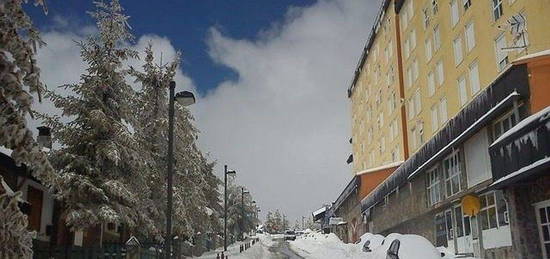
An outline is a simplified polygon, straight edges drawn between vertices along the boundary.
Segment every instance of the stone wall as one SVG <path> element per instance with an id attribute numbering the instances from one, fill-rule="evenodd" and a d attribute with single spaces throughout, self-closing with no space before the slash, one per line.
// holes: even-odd
<path id="1" fill-rule="evenodd" d="M 515 185 L 505 189 L 505 193 L 508 200 L 510 224 L 511 226 L 513 250 L 515 258 L 530 259 L 537 259 L 542 258 L 542 249 L 540 243 L 540 239 L 535 210 L 532 204 L 550 199 L 550 176 L 544 176 L 535 180 Z"/>

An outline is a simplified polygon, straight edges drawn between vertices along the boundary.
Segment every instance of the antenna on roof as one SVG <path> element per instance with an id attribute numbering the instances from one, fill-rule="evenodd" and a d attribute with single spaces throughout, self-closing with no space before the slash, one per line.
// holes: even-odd
<path id="1" fill-rule="evenodd" d="M 501 50 L 506 51 L 513 51 L 527 49 L 528 45 L 526 35 L 527 31 L 526 24 L 526 19 L 521 13 L 516 15 L 511 16 L 507 21 L 507 26 L 499 26 L 500 29 L 504 29 L 505 31 L 509 31 L 513 38 L 513 45 L 509 47 L 501 48 Z"/>

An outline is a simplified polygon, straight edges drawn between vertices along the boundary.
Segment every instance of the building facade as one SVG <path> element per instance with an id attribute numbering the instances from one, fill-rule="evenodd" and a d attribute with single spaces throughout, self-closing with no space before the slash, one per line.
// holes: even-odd
<path id="1" fill-rule="evenodd" d="M 458 253 L 493 258 L 549 258 L 550 248 L 550 189 L 547 176 L 550 139 L 544 111 L 550 104 L 550 31 L 546 29 L 550 21 L 550 2 L 543 0 L 489 0 L 485 1 L 455 0 L 396 1 L 386 0 L 383 4 L 348 90 L 352 108 L 353 172 L 359 174 L 395 162 L 405 160 L 387 178 L 363 195 L 361 206 L 365 228 L 370 232 L 386 234 L 396 232 L 422 235 L 438 246 L 445 246 Z M 395 108 L 388 96 L 394 91 L 398 97 Z M 398 121 L 397 134 L 392 126 L 394 119 Z M 387 76 L 387 82 L 381 82 L 380 75 Z M 521 154 L 521 150 L 530 150 L 530 155 Z M 498 167 L 505 162 L 513 163 L 506 167 Z"/>

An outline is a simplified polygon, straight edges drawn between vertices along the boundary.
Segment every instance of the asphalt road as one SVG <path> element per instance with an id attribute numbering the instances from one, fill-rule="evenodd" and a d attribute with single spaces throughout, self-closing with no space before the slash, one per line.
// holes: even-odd
<path id="1" fill-rule="evenodd" d="M 289 243 L 281 239 L 279 239 L 278 241 L 277 239 L 277 244 L 269 248 L 269 250 L 272 254 L 274 257 L 282 259 L 302 259 L 304 258 L 300 256 L 295 253 L 289 248 Z"/>

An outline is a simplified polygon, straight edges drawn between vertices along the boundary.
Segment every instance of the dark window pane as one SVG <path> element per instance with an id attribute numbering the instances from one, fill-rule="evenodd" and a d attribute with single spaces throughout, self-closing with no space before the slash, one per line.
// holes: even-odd
<path id="1" fill-rule="evenodd" d="M 547 219 L 547 215 L 545 210 L 547 209 L 544 208 L 540 208 L 539 210 L 539 214 L 541 219 L 541 223 L 543 223 L 543 224 L 548 222 Z"/>
<path id="2" fill-rule="evenodd" d="M 499 226 L 503 226 L 508 225 L 507 218 L 507 205 L 502 192 L 501 191 L 497 191 L 496 193 L 495 191 L 496 197 L 496 203 L 497 207 L 498 217 Z"/>
<path id="3" fill-rule="evenodd" d="M 487 203 L 488 205 L 492 205 L 495 204 L 495 200 L 494 197 L 495 197 L 493 193 L 491 195 L 490 193 L 487 197 L 488 199 Z"/>
<path id="4" fill-rule="evenodd" d="M 488 221 L 487 216 L 487 210 L 485 210 L 479 213 L 480 220 L 481 218 L 482 229 L 484 230 L 489 229 Z"/>
<path id="5" fill-rule="evenodd" d="M 486 196 L 484 195 L 482 196 L 480 196 L 480 200 L 481 208 L 485 208 L 487 205 L 486 200 Z"/>
<path id="6" fill-rule="evenodd" d="M 543 238 L 544 241 L 550 241 L 550 232 L 549 232 L 550 230 L 548 225 L 544 225 L 546 226 L 542 226 Z"/>
<path id="7" fill-rule="evenodd" d="M 494 207 L 488 209 L 489 224 L 490 228 L 495 228 L 497 227 L 496 212 L 496 208 Z"/>
<path id="8" fill-rule="evenodd" d="M 470 218 L 468 217 L 464 217 L 465 234 L 467 236 L 471 234 Z"/>
<path id="9" fill-rule="evenodd" d="M 547 215 L 546 213 L 547 217 L 547 220 L 550 219 L 550 207 L 546 207 L 546 211 Z"/>
<path id="10" fill-rule="evenodd" d="M 550 258 L 550 243 L 546 244 L 545 243 L 546 250 L 547 258 Z"/>
<path id="11" fill-rule="evenodd" d="M 461 237 L 464 235 L 463 230 L 463 223 L 462 218 L 463 220 L 461 208 L 460 207 L 456 207 L 455 210 L 455 215 L 457 230 L 457 237 Z"/>

